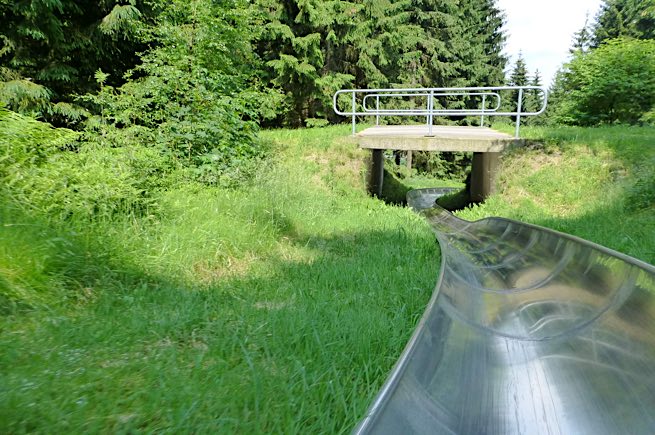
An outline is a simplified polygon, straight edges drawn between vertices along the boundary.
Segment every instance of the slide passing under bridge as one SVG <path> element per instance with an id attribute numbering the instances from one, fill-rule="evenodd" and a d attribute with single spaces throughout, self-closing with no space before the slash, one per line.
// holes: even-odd
<path id="1" fill-rule="evenodd" d="M 424 189 L 408 193 L 408 203 L 431 223 L 441 247 L 441 272 L 438 284 L 419 325 L 396 366 L 355 433 L 422 434 L 644 434 L 655 433 L 655 267 L 590 242 L 548 229 L 502 218 L 489 218 L 474 222 L 461 220 L 434 204 L 435 198 L 444 193 L 444 189 Z"/>

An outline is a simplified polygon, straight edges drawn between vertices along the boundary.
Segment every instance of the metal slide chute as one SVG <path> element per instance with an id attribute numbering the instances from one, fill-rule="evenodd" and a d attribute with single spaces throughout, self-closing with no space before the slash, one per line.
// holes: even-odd
<path id="1" fill-rule="evenodd" d="M 582 434 L 655 433 L 655 267 L 585 240 L 540 227 L 502 218 L 489 218 L 474 222 L 461 220 L 434 204 L 435 198 L 447 192 L 442 189 L 424 189 L 408 193 L 408 203 L 429 221 L 440 243 L 442 259 L 440 279 L 422 319 L 396 366 L 355 433 L 396 434 Z"/>

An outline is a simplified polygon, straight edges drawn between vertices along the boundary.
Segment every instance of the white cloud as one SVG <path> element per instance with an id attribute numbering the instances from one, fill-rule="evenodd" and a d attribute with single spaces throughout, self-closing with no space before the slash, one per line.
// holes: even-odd
<path id="1" fill-rule="evenodd" d="M 497 0 L 497 6 L 506 14 L 506 24 L 505 29 L 508 37 L 505 51 L 513 64 L 520 50 L 523 54 L 531 75 L 537 68 L 541 72 L 543 84 L 549 85 L 557 69 L 567 60 L 574 33 L 583 27 L 587 13 L 591 23 L 599 9 L 602 0 Z"/>

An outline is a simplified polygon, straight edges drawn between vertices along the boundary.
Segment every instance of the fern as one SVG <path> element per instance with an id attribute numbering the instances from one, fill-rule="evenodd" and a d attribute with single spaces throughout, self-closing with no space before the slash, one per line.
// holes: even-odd
<path id="1" fill-rule="evenodd" d="M 0 43 L 2 44 L 0 47 L 0 57 L 4 56 L 14 51 L 16 47 L 15 43 L 5 35 L 0 35 Z"/>
<path id="2" fill-rule="evenodd" d="M 54 64 L 46 67 L 40 71 L 36 74 L 35 78 L 41 81 L 47 82 L 48 81 L 56 81 L 70 83 L 74 82 L 78 77 L 78 70 L 72 66 L 59 64 Z"/>
<path id="3" fill-rule="evenodd" d="M 17 79 L 9 81 L 0 82 L 0 102 L 9 108 L 20 113 L 35 112 L 40 113 L 47 110 L 51 96 L 51 92 L 45 87 L 25 79 Z"/>
<path id="4" fill-rule="evenodd" d="M 12 69 L 5 67 L 0 67 L 0 82 L 4 82 L 13 80 L 17 80 L 21 79 L 21 78 L 20 74 L 16 71 Z"/>
<path id="5" fill-rule="evenodd" d="M 104 34 L 114 37 L 121 35 L 126 35 L 135 30 L 142 15 L 140 11 L 135 7 L 131 5 L 115 5 L 111 12 L 103 18 L 98 28 Z"/>
<path id="6" fill-rule="evenodd" d="M 59 102 L 51 106 L 51 113 L 67 119 L 74 122 L 79 122 L 89 117 L 90 113 L 85 109 L 79 106 L 63 102 Z"/>
<path id="7" fill-rule="evenodd" d="M 54 129 L 50 125 L 10 111 L 0 106 L 0 148 L 2 152 L 0 156 L 0 178 L 7 184 L 12 184 L 18 180 L 24 178 L 21 174 L 21 169 L 43 163 L 48 156 L 76 140 L 79 134 L 67 129 Z"/>

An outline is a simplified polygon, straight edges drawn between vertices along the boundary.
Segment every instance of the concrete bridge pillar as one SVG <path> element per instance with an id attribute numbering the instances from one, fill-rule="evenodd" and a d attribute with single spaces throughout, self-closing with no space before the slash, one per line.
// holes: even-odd
<path id="1" fill-rule="evenodd" d="M 495 192 L 495 187 L 496 175 L 498 171 L 498 167 L 500 152 L 474 152 L 473 157 L 471 177 L 470 196 L 471 201 L 476 203 L 484 201 L 487 197 Z"/>
<path id="2" fill-rule="evenodd" d="M 371 149 L 371 161 L 368 173 L 368 189 L 370 194 L 375 197 L 380 198 L 382 197 L 382 192 L 384 173 L 384 150 L 380 149 Z"/>

